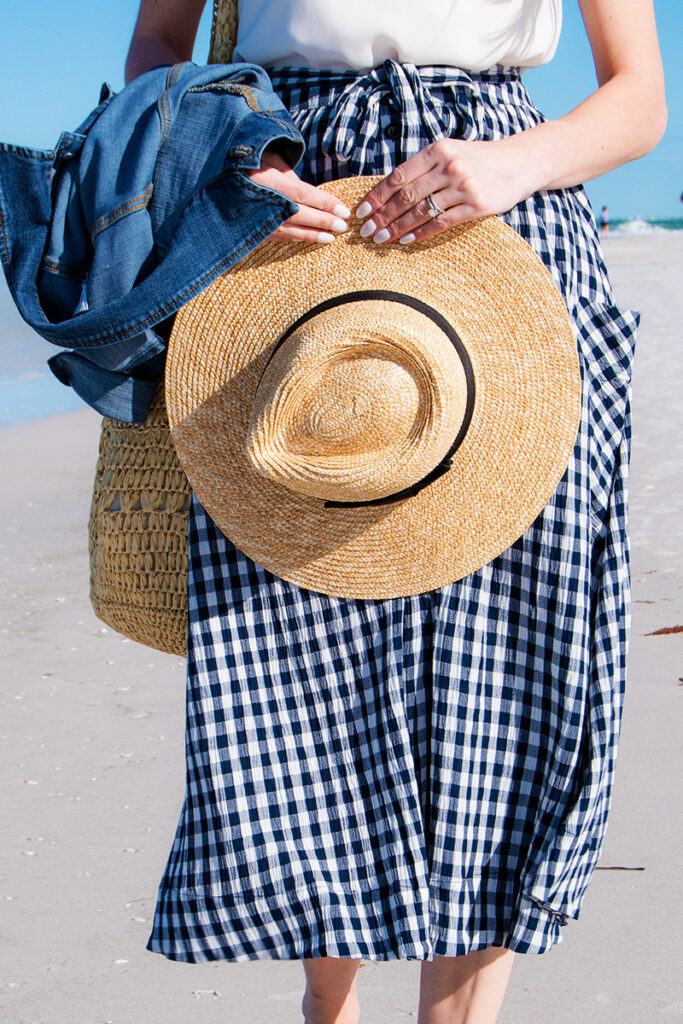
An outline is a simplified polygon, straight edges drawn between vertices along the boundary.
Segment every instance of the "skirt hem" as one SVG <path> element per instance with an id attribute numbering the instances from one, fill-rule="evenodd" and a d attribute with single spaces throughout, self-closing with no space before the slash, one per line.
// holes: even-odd
<path id="1" fill-rule="evenodd" d="M 289 960 L 324 957 L 357 958 L 372 961 L 403 959 L 424 961 L 447 956 L 454 957 L 497 945 L 519 953 L 541 954 L 562 941 L 561 929 L 568 917 L 522 894 L 513 911 L 509 903 L 507 928 L 501 904 L 473 905 L 469 891 L 453 892 L 450 901 L 410 887 L 397 888 L 377 899 L 377 889 L 355 894 L 332 889 L 309 890 L 268 896 L 226 893 L 222 897 L 204 891 L 160 889 L 153 928 L 144 948 L 172 960 L 193 963 L 223 960 L 236 962 L 265 959 Z M 479 916 L 480 926 L 471 919 L 474 912 Z"/>

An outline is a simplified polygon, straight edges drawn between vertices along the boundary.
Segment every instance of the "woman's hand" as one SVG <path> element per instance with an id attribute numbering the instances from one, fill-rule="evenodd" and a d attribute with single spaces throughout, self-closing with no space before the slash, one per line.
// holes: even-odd
<path id="1" fill-rule="evenodd" d="M 663 73 L 652 0 L 578 0 L 594 59 L 599 88 L 568 114 L 495 141 L 439 140 L 398 166 L 365 197 L 355 214 L 365 221 L 360 233 L 377 241 L 426 239 L 453 225 L 488 214 L 503 213 L 536 191 L 571 187 L 595 178 L 651 151 L 663 135 L 667 118 Z M 429 219 L 426 198 L 430 193 L 446 213 Z"/>
<path id="2" fill-rule="evenodd" d="M 352 213 L 332 194 L 302 181 L 275 149 L 269 146 L 263 151 L 260 169 L 244 172 L 254 181 L 279 192 L 300 205 L 299 210 L 268 236 L 280 240 L 297 240 L 316 243 L 325 243 L 333 241 L 335 236 L 332 232 L 342 232 L 348 229 L 347 219 Z"/>
<path id="3" fill-rule="evenodd" d="M 455 225 L 474 218 L 505 212 L 530 195 L 537 187 L 531 161 L 524 159 L 518 144 L 510 146 L 510 139 L 491 141 L 470 141 L 442 139 L 431 144 L 393 169 L 390 174 L 369 192 L 356 210 L 356 216 L 365 221 L 360 230 L 361 235 L 379 243 L 398 240 L 404 244 L 429 238 Z M 427 199 L 429 194 L 445 212 L 433 218 L 429 214 Z"/>

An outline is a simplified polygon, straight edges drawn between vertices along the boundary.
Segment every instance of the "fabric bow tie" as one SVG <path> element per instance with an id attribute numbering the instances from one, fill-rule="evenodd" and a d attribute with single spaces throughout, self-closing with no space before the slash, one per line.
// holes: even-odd
<path id="1" fill-rule="evenodd" d="M 474 126 L 465 111 L 435 97 L 424 82 L 416 65 L 387 59 L 382 64 L 371 69 L 344 88 L 337 99 L 336 108 L 327 125 L 321 140 L 321 150 L 330 156 L 346 160 L 353 175 L 362 173 L 362 159 L 354 159 L 354 153 L 361 157 L 358 141 L 357 125 L 366 123 L 367 109 L 378 106 L 385 99 L 390 99 L 397 108 L 396 120 L 400 123 L 402 149 L 406 159 L 424 147 L 426 136 L 430 142 L 446 137 L 469 138 L 474 132 Z M 379 127 L 379 111 L 375 109 L 375 117 Z"/>

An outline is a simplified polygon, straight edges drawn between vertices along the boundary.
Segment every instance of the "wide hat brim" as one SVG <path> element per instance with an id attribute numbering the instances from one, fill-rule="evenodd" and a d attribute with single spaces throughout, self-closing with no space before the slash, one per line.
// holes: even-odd
<path id="1" fill-rule="evenodd" d="M 515 542 L 541 513 L 565 473 L 576 440 L 581 414 L 581 381 L 576 340 L 564 301 L 547 270 L 529 245 L 496 216 L 452 228 L 420 244 L 377 243 L 360 237 L 357 222 L 332 242 L 321 246 L 266 240 L 178 312 L 170 339 L 166 369 L 166 399 L 172 439 L 193 491 L 221 531 L 250 558 L 284 580 L 333 596 L 378 599 L 413 595 L 447 585 L 479 569 Z M 452 323 L 467 353 L 474 374 L 475 396 L 470 422 L 447 472 L 415 494 L 386 504 L 327 508 L 323 499 L 298 493 L 257 471 L 246 453 L 251 409 L 257 386 L 275 346 L 292 324 L 321 302 L 370 288 L 415 297 Z M 380 177 L 345 178 L 320 185 L 353 209 Z"/>

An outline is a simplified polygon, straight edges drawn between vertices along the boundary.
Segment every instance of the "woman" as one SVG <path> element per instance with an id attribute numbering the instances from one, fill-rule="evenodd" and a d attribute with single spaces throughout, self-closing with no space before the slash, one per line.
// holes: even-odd
<path id="1" fill-rule="evenodd" d="M 361 959 L 423 959 L 418 1024 L 496 1021 L 516 952 L 543 952 L 561 939 L 560 928 L 579 908 L 604 837 L 621 711 L 630 611 L 626 506 L 630 429 L 630 372 L 638 315 L 615 308 L 590 209 L 578 184 L 646 154 L 660 139 L 667 119 L 652 0 L 580 0 L 600 87 L 579 106 L 557 121 L 544 121 L 522 87 L 518 70 L 551 59 L 559 32 L 560 0 L 410 4 L 292 0 L 272 5 L 241 0 L 236 59 L 263 65 L 309 147 L 298 176 L 272 146 L 249 176 L 295 200 L 301 208 L 272 237 L 320 245 L 347 228 L 349 213 L 313 184 L 355 174 L 383 175 L 354 212 L 367 238 L 409 246 L 474 217 L 498 213 L 532 245 L 551 271 L 575 323 L 585 394 L 577 446 L 563 481 L 537 521 L 509 550 L 468 578 L 427 594 L 386 601 L 347 601 L 297 588 L 256 565 L 221 535 L 195 497 L 191 510 L 188 675 L 188 793 L 162 884 L 149 948 L 177 960 L 302 958 L 307 983 L 301 1009 L 308 1024 L 353 1024 L 360 1018 L 355 981 Z M 204 0 L 142 0 L 126 66 L 127 81 L 156 65 L 190 59 Z M 257 781 L 285 775 L 292 799 L 259 803 Z M 284 752 L 275 742 L 289 713 L 310 743 Z M 363 743 L 346 747 L 347 705 L 357 708 L 353 726 Z M 248 751 L 227 741 L 239 724 L 252 738 Z M 337 785 L 342 754 L 348 786 Z"/>

